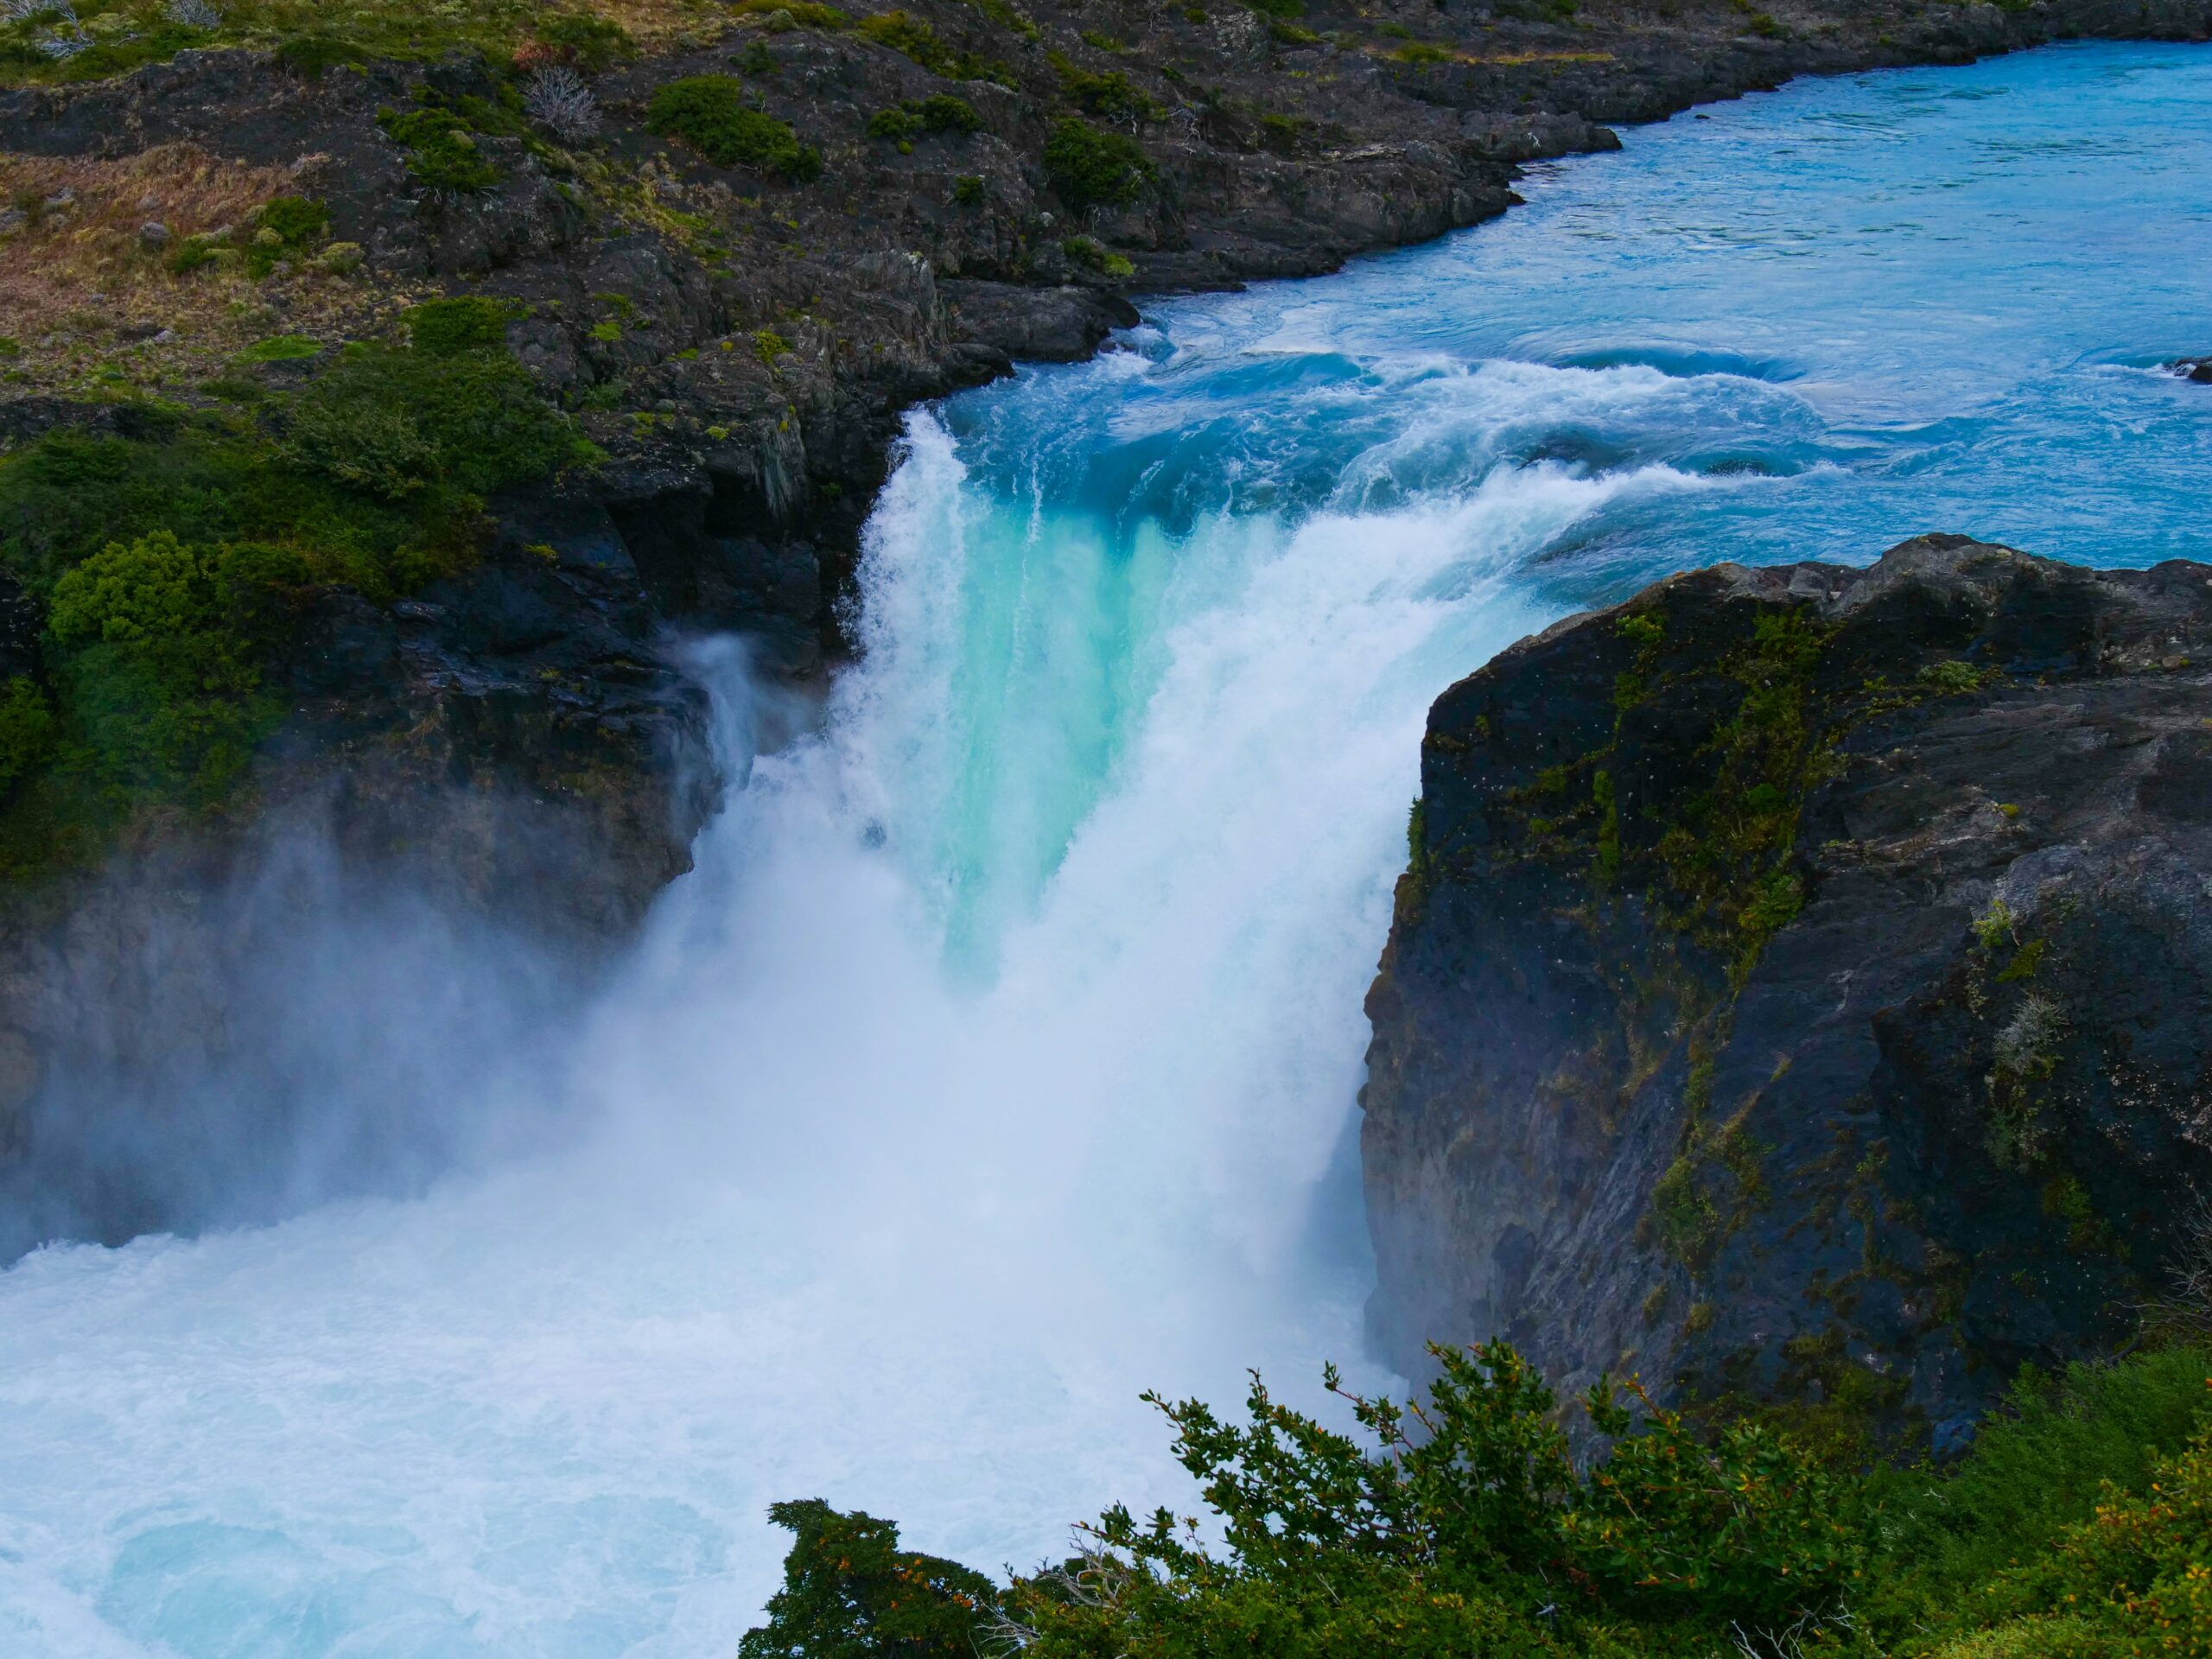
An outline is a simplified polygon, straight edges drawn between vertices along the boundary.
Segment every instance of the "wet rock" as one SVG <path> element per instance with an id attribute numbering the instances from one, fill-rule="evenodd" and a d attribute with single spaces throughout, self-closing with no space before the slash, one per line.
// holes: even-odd
<path id="1" fill-rule="evenodd" d="M 2177 359 L 2166 365 L 2171 371 L 2191 382 L 2198 384 L 2212 384 L 2212 355 Z"/>
<path id="2" fill-rule="evenodd" d="M 1041 290 L 990 282 L 949 281 L 941 284 L 951 312 L 955 336 L 1015 359 L 1066 362 L 1090 356 L 1114 329 L 1135 326 L 1141 319 L 1136 308 L 1119 296 L 1089 288 L 1069 285 Z"/>
<path id="3" fill-rule="evenodd" d="M 1565 1385 L 1630 1369 L 1683 1396 L 1840 1402 L 1887 1431 L 1936 1433 L 1944 1451 L 2020 1365 L 2096 1352 L 2123 1338 L 2181 1246 L 2193 1195 L 2212 1185 L 2212 565 L 2092 572 L 1955 536 L 1908 542 L 1871 567 L 1719 568 L 1666 581 L 1615 610 L 1571 619 L 1510 651 L 1438 699 L 1426 735 L 1415 850 L 1369 1009 L 1374 1029 L 1362 1133 L 1367 1199 L 1380 1270 L 1372 1322 L 1390 1359 L 1418 1367 L 1422 1340 L 1510 1336 Z"/>

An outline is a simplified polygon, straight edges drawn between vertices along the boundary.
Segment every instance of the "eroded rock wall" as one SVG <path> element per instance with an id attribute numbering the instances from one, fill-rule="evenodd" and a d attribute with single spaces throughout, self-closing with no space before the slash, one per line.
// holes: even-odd
<path id="1" fill-rule="evenodd" d="M 1429 719 L 1410 866 L 1369 1009 L 1374 1026 L 1363 1134 L 1366 1195 L 1381 1272 L 1373 1325 L 1391 1359 L 1418 1370 L 1422 1343 L 1510 1336 L 1567 1386 L 1630 1370 L 1686 1398 L 1750 1397 L 1845 1411 L 1888 1428 L 1955 1436 L 2021 1363 L 2099 1351 L 2128 1335 L 2212 1192 L 2212 565 L 2094 572 L 1957 537 L 1923 537 L 1868 567 L 1717 568 L 1662 582 L 1617 609 L 1572 618 L 1512 649 L 1438 699 Z"/>

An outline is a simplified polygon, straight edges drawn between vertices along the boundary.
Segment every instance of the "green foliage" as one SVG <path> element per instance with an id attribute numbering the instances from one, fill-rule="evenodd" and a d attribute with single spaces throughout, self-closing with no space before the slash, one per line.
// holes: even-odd
<path id="1" fill-rule="evenodd" d="M 272 232 L 287 246 L 302 246 L 321 236 L 327 231 L 330 219 L 327 207 L 321 202 L 298 196 L 278 196 L 262 205 L 251 217 L 255 226 Z"/>
<path id="2" fill-rule="evenodd" d="M 717 166 L 756 168 L 796 181 L 817 177 L 822 165 L 819 151 L 800 143 L 791 125 L 747 104 L 742 82 L 734 76 L 706 74 L 683 78 L 658 88 L 647 106 L 647 125 L 662 136 L 681 138 Z"/>
<path id="3" fill-rule="evenodd" d="M 588 73 L 595 73 L 638 55 L 638 44 L 625 28 L 613 20 L 589 14 L 558 14 L 540 19 L 534 29 L 537 39 Z"/>
<path id="4" fill-rule="evenodd" d="M 292 550 L 258 542 L 192 546 L 163 530 L 127 543 L 113 543 L 64 574 L 53 588 L 48 629 L 61 652 L 60 677 L 68 688 L 75 741 L 70 763 L 108 791 L 213 799 L 243 771 L 253 745 L 282 710 L 263 693 L 257 658 L 281 630 L 283 594 L 307 580 L 306 563 Z"/>
<path id="5" fill-rule="evenodd" d="M 56 721 L 45 696 L 35 683 L 25 676 L 10 677 L 0 696 L 0 797 L 4 797 L 18 779 L 36 771 L 49 758 L 54 747 Z"/>
<path id="6" fill-rule="evenodd" d="M 505 353 L 479 351 L 440 356 L 358 346 L 292 402 L 285 422 L 284 454 L 302 469 L 390 501 L 486 494 L 507 484 L 579 461 L 588 454 L 565 419 L 543 401 L 524 370 Z"/>
<path id="7" fill-rule="evenodd" d="M 995 1589 L 985 1576 L 952 1561 L 899 1549 L 896 1525 L 861 1513 L 840 1514 L 817 1499 L 777 1503 L 769 1509 L 771 1521 L 794 1534 L 784 1586 L 769 1602 L 767 1624 L 747 1633 L 739 1644 L 740 1659 L 972 1659 L 988 1611 L 995 1606 Z"/>
<path id="8" fill-rule="evenodd" d="M 855 31 L 865 38 L 897 51 L 929 71 L 950 79 L 985 79 L 1017 90 L 1019 82 L 1006 66 L 949 47 L 926 22 L 909 16 L 904 10 L 892 10 L 862 18 Z"/>
<path id="9" fill-rule="evenodd" d="M 429 356 L 449 357 L 469 352 L 500 348 L 504 344 L 506 327 L 523 308 L 513 302 L 481 295 L 424 301 L 409 308 L 403 319 L 414 350 Z"/>
<path id="10" fill-rule="evenodd" d="M 756 357 L 763 364 L 773 369 L 779 358 L 791 353 L 792 348 L 788 340 L 772 330 L 763 328 L 754 332 L 751 338 Z"/>
<path id="11" fill-rule="evenodd" d="M 1094 237 L 1079 235 L 1065 238 L 1062 244 L 1063 251 L 1074 264 L 1109 280 L 1124 280 L 1135 275 L 1134 264 L 1126 257 L 1112 252 Z"/>
<path id="12" fill-rule="evenodd" d="M 1134 123 L 1162 119 L 1166 112 L 1158 101 L 1132 84 L 1124 72 L 1114 71 L 1102 73 L 1085 71 L 1061 54 L 1053 54 L 1051 60 L 1061 79 L 1064 92 L 1071 102 L 1088 114 L 1114 122 Z"/>
<path id="13" fill-rule="evenodd" d="M 1614 1604 L 1680 1619 L 1765 1631 L 1835 1616 L 1864 1574 L 1867 1552 L 1860 1496 L 1853 1483 L 1828 1471 L 1796 1440 L 1755 1421 L 1731 1423 L 1709 1443 L 1700 1440 L 1680 1414 L 1656 1407 L 1638 1386 L 1630 1385 L 1630 1398 L 1643 1410 L 1641 1422 L 1602 1380 L 1586 1402 L 1594 1427 L 1614 1440 L 1610 1457 L 1591 1471 L 1580 1500 L 1560 1518 L 1570 1556 Z"/>
<path id="14" fill-rule="evenodd" d="M 407 152 L 405 165 L 410 175 L 426 188 L 442 194 L 464 194 L 488 188 L 497 181 L 497 170 L 480 152 L 467 123 L 452 111 L 438 107 L 424 107 L 403 113 L 387 109 L 378 111 L 378 124 L 389 137 Z"/>
<path id="15" fill-rule="evenodd" d="M 285 644 L 295 596 L 320 585 L 341 582 L 379 601 L 410 590 L 473 559 L 481 534 L 480 498 L 509 483 L 589 459 L 594 453 L 504 351 L 457 345 L 445 354 L 355 345 L 298 391 L 254 387 L 256 416 L 130 410 L 127 437 L 55 430 L 0 459 L 0 560 L 48 609 L 47 683 L 0 689 L 0 878 L 18 878 L 99 854 L 114 828 L 146 807 L 218 805 L 281 710 L 262 680 L 270 655 Z M 301 349 L 283 338 L 263 356 L 279 361 Z"/>
<path id="16" fill-rule="evenodd" d="M 327 69 L 341 65 L 362 65 L 368 61 L 369 53 L 357 42 L 327 34 L 313 33 L 292 37 L 277 47 L 276 58 L 289 67 L 311 79 L 318 79 Z"/>
<path id="17" fill-rule="evenodd" d="M 1017 34 L 1026 40 L 1035 40 L 1040 32 L 1038 26 L 1007 0 L 966 0 L 993 22 Z"/>
<path id="18" fill-rule="evenodd" d="M 1398 61 L 1414 66 L 1428 66 L 1452 61 L 1454 54 L 1446 48 L 1429 43 L 1415 41 L 1398 48 L 1391 55 Z"/>
<path id="19" fill-rule="evenodd" d="M 2055 1376 L 2027 1370 L 1977 1436 L 1973 1454 L 1948 1480 L 1897 1483 L 1916 1485 L 1897 1529 L 1896 1554 L 1911 1570 L 1897 1586 L 1899 1596 L 1912 1601 L 1955 1600 L 2012 1565 L 2043 1557 L 2064 1529 L 2092 1521 L 2104 1489 L 2136 1496 L 2150 1492 L 2157 1458 L 2182 1449 L 2212 1404 L 2212 1355 L 2201 1346 L 2181 1346 L 2135 1356 L 2123 1363 L 2078 1363 Z"/>
<path id="20" fill-rule="evenodd" d="M 1842 1469 L 1770 1424 L 1738 1421 L 1706 1433 L 1642 1390 L 1599 1382 L 1583 1404 L 1611 1449 L 1579 1470 L 1549 1389 L 1510 1347 L 1496 1343 L 1471 1351 L 1432 1349 L 1440 1374 L 1418 1404 L 1364 1399 L 1325 1379 L 1349 1407 L 1351 1433 L 1281 1405 L 1255 1376 L 1241 1423 L 1198 1402 L 1153 1400 L 1174 1429 L 1174 1454 L 1200 1486 L 1211 1525 L 1115 1507 L 1078 1532 L 1078 1554 L 999 1588 L 951 1563 L 899 1552 L 890 1523 L 813 1503 L 778 1504 L 771 1516 L 798 1535 L 766 1624 L 745 1638 L 741 1659 L 849 1659 L 1020 1651 L 1036 1659 L 1713 1659 L 1722 1653 L 1777 1658 L 2102 1659 L 2212 1651 L 2212 1448 L 2206 1420 L 2212 1352 L 2198 1346 L 2075 1370 L 2056 1383 L 2031 1377 L 1956 1471 Z"/>
<path id="21" fill-rule="evenodd" d="M 319 355 L 324 348 L 324 343 L 310 336 L 292 334 L 268 337 L 246 347 L 236 355 L 239 363 L 254 364 L 305 360 Z"/>
<path id="22" fill-rule="evenodd" d="M 835 7 L 806 0 L 741 0 L 733 11 L 744 16 L 772 16 L 779 13 L 786 13 L 800 26 L 833 31 L 845 28 L 850 21 L 847 14 Z"/>
<path id="23" fill-rule="evenodd" d="M 1927 665 L 1919 670 L 1915 677 L 1918 684 L 1939 695 L 1961 695 L 1980 690 L 2001 676 L 2001 671 L 1993 666 L 1978 666 L 1963 661 L 1949 660 Z"/>
<path id="24" fill-rule="evenodd" d="M 1306 10 L 1304 0 L 1245 0 L 1249 9 L 1270 18 L 1284 21 L 1294 21 L 1302 17 Z"/>
<path id="25" fill-rule="evenodd" d="M 906 100 L 897 108 L 876 111 L 866 127 L 869 137 L 904 141 L 925 132 L 970 133 L 980 130 L 986 124 L 976 111 L 965 100 L 950 94 L 935 94 L 925 99 Z"/>
<path id="26" fill-rule="evenodd" d="M 962 175 L 956 179 L 952 193 L 954 202 L 963 206 L 976 206 L 982 202 L 986 194 L 985 181 L 980 175 Z"/>
<path id="27" fill-rule="evenodd" d="M 1077 212 L 1096 206 L 1122 206 L 1135 202 L 1157 177 L 1157 168 L 1135 141 L 1122 135 L 1103 131 L 1073 118 L 1059 121 L 1044 150 L 1043 160 L 1048 182 L 1066 205 Z"/>

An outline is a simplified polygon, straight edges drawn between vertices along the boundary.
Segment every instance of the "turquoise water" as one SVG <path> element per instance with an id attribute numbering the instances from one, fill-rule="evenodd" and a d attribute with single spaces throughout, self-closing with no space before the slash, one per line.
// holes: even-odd
<path id="1" fill-rule="evenodd" d="M 1035 1561 L 1109 1500 L 1190 1502 L 1139 1388 L 1235 1398 L 1249 1363 L 1306 1401 L 1324 1357 L 1357 1362 L 1363 1274 L 1347 1146 L 1366 1033 L 1358 1004 L 1384 937 L 1427 703 L 1501 645 L 1568 610 L 1711 559 L 1866 558 L 1923 529 L 1966 530 L 2065 557 L 2133 564 L 2196 551 L 2212 461 L 2212 395 L 2152 366 L 2212 346 L 2212 53 L 2085 46 L 1965 68 L 1802 85 L 1626 136 L 1625 151 L 1539 169 L 1507 219 L 1321 281 L 1156 305 L 1126 352 L 1007 381 L 918 415 L 869 531 L 861 661 L 806 735 L 754 756 L 760 735 L 810 715 L 749 682 L 732 650 L 702 652 L 730 759 L 751 772 L 623 970 L 560 1051 L 456 1113 L 543 1113 L 547 1092 L 596 1128 L 584 1145 L 399 1201 L 327 1205 L 276 1227 L 37 1253 L 0 1277 L 0 1652 L 124 1659 L 671 1659 L 730 1652 L 777 1576 L 767 1501 L 812 1493 L 903 1519 L 912 1543 L 991 1566 Z"/>

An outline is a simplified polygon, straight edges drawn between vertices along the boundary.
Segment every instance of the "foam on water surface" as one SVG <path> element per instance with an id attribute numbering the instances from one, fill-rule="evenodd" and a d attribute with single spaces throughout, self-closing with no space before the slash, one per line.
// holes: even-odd
<path id="1" fill-rule="evenodd" d="M 1922 529 L 1962 529 L 2092 563 L 2201 554 L 2212 399 L 2150 365 L 2211 345 L 2212 60 L 2199 48 L 2076 47 L 1974 67 L 1810 84 L 1626 136 L 1625 152 L 1538 168 L 1508 219 L 1320 281 L 1160 305 L 1121 354 L 1008 380 L 918 416 L 868 534 L 862 659 L 813 733 L 760 756 L 621 974 L 556 1052 L 515 1070 L 500 1111 L 577 1113 L 582 1144 L 404 1200 L 329 1205 L 271 1228 L 36 1253 L 0 1278 L 0 1652 L 95 1659 L 434 1659 L 728 1654 L 777 1577 L 769 1500 L 811 1494 L 900 1518 L 912 1543 L 988 1566 L 1032 1564 L 1109 1500 L 1190 1502 L 1138 1389 L 1235 1396 L 1248 1363 L 1306 1401 L 1323 1357 L 1357 1361 L 1363 1279 L 1351 1140 L 1365 1026 L 1358 1004 L 1385 933 L 1427 702 L 1507 642 L 1567 611 L 1713 558 L 1866 557 Z M 734 760 L 788 716 L 726 651 L 702 653 Z"/>

